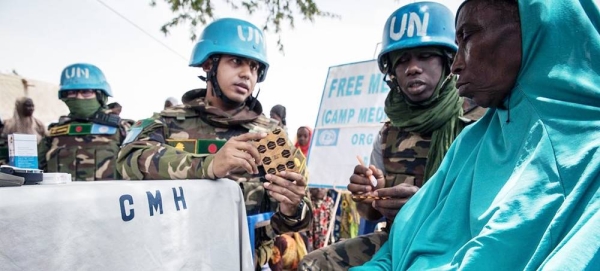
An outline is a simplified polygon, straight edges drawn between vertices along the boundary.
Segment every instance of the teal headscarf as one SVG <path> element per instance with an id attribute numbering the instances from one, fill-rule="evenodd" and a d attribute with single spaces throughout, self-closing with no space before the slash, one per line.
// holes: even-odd
<path id="1" fill-rule="evenodd" d="M 595 0 L 519 0 L 522 35 L 522 58 L 521 69 L 514 89 L 504 104 L 507 109 L 490 109 L 482 119 L 465 129 L 452 145 L 436 174 L 428 182 L 402 209 L 396 217 L 388 241 L 369 263 L 351 270 L 498 270 L 532 270 L 536 269 L 575 270 L 597 269 L 600 265 L 600 64 L 600 10 Z M 510 122 L 506 121 L 510 110 Z"/>

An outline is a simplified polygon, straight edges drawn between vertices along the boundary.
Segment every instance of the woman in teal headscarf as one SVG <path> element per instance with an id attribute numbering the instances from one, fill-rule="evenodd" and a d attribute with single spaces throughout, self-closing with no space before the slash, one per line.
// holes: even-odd
<path id="1" fill-rule="evenodd" d="M 567 1 L 563 0 L 546 0 L 492 1 L 470 0 L 462 4 L 457 13 L 457 38 L 459 48 L 452 70 L 461 77 L 457 83 L 460 95 L 472 98 L 479 104 L 490 108 L 484 118 L 464 130 L 453 144 L 435 175 L 403 208 L 396 217 L 389 240 L 369 263 L 351 270 L 426 270 L 430 269 L 499 270 L 530 270 L 535 269 L 580 270 L 599 268 L 600 264 L 600 66 L 600 9 L 594 0 Z"/>

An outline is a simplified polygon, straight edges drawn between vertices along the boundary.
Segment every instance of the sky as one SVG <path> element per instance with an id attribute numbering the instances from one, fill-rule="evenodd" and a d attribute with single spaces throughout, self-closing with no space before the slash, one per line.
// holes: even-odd
<path id="1" fill-rule="evenodd" d="M 143 119 L 162 109 L 165 99 L 171 96 L 180 99 L 187 90 L 206 87 L 196 76 L 205 74 L 198 68 L 187 67 L 195 43 L 189 39 L 189 28 L 185 25 L 178 26 L 166 37 L 159 28 L 173 16 L 164 0 L 157 0 L 157 7 L 150 7 L 150 0 L 0 0 L 0 72 L 9 73 L 13 68 L 23 77 L 59 84 L 61 70 L 70 64 L 80 62 L 92 63 L 103 71 L 112 88 L 114 96 L 109 102 L 116 101 L 123 105 L 122 117 L 132 119 Z M 297 15 L 294 29 L 284 26 L 282 37 L 285 48 L 285 55 L 279 52 L 276 44 L 277 36 L 273 33 L 265 32 L 270 66 L 265 82 L 258 85 L 261 90 L 259 97 L 266 115 L 274 104 L 283 104 L 287 109 L 288 130 L 293 133 L 299 126 L 307 125 L 313 128 L 317 117 L 321 96 L 329 67 L 373 59 L 378 54 L 384 23 L 394 10 L 413 0 L 316 0 L 317 5 L 323 10 L 341 15 L 340 19 L 318 18 L 313 22 L 302 21 Z M 261 27 L 264 22 L 264 13 L 248 15 L 242 10 L 233 10 L 220 1 L 214 1 L 216 18 L 233 17 L 247 20 Z M 439 0 L 455 13 L 462 0 Z M 138 27 L 131 24 L 105 6 L 111 7 Z M 200 34 L 202 26 L 195 31 Z"/>

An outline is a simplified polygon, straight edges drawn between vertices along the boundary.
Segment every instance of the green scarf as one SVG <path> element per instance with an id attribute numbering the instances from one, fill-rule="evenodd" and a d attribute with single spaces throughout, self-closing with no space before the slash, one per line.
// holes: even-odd
<path id="1" fill-rule="evenodd" d="M 85 118 L 87 118 L 91 116 L 101 108 L 101 104 L 96 98 L 90 99 L 82 99 L 68 98 L 64 100 L 64 101 L 68 108 L 70 112 L 70 116 Z"/>
<path id="2" fill-rule="evenodd" d="M 426 182 L 437 170 L 447 151 L 454 140 L 463 128 L 458 117 L 462 115 L 462 107 L 463 99 L 459 97 L 457 90 L 455 89 L 456 77 L 451 75 L 442 81 L 442 77 L 431 98 L 418 105 L 412 103 L 406 99 L 399 88 L 395 90 L 390 90 L 385 102 L 385 112 L 390 119 L 393 126 L 398 127 L 409 132 L 415 132 L 421 134 L 426 134 L 433 133 L 424 175 L 424 182 Z"/>

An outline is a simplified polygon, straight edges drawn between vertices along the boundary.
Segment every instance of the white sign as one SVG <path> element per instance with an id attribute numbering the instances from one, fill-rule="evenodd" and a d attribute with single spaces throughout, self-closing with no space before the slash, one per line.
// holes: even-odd
<path id="1" fill-rule="evenodd" d="M 79 182 L 51 185 L 30 185 L 0 189 L 0 215 L 1 219 L 0 250 L 0 270 L 244 270 L 254 270 L 245 207 L 241 190 L 236 182 L 226 179 L 216 180 L 117 181 Z"/>
<path id="2" fill-rule="evenodd" d="M 354 168 L 358 163 L 356 156 L 360 156 L 368 164 L 374 141 L 380 129 L 387 118 L 384 111 L 384 102 L 390 89 L 383 80 L 384 76 L 379 70 L 376 60 L 367 61 L 330 67 L 324 89 L 310 149 L 308 164 L 310 175 L 310 187 L 346 188 Z"/>

